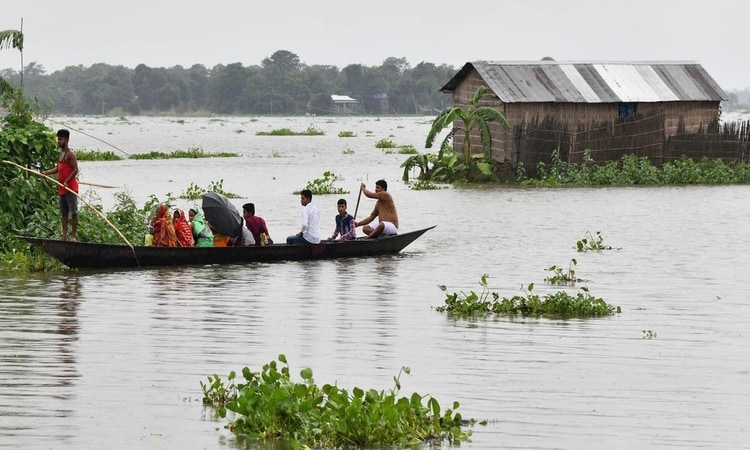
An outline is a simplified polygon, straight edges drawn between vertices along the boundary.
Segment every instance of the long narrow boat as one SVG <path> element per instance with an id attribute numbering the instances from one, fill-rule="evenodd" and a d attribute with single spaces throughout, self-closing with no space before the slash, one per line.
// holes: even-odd
<path id="1" fill-rule="evenodd" d="M 318 259 L 328 259 L 352 257 L 365 257 L 398 253 L 434 226 L 402 234 L 374 239 L 360 239 L 353 241 L 340 241 L 324 242 L 314 245 L 298 245 L 276 244 L 265 246 L 237 247 L 200 247 L 178 248 L 138 246 L 131 247 L 118 244 L 102 244 L 19 236 L 18 238 L 26 241 L 71 268 L 114 268 L 230 264 L 257 262 L 292 261 Z"/>

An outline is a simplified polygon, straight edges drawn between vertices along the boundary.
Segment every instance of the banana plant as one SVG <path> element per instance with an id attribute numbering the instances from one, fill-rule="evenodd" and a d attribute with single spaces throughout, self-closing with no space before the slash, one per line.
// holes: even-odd
<path id="1" fill-rule="evenodd" d="M 466 108 L 459 106 L 453 106 L 445 109 L 435 118 L 426 139 L 426 148 L 431 148 L 438 134 L 449 127 L 452 131 L 444 138 L 441 149 L 449 143 L 455 133 L 463 134 L 463 147 L 461 152 L 465 163 L 470 166 L 476 166 L 477 158 L 474 157 L 472 148 L 471 135 L 473 131 L 478 130 L 483 151 L 481 158 L 488 163 L 492 163 L 492 138 L 489 125 L 494 122 L 501 123 L 506 130 L 509 125 L 503 113 L 492 107 L 480 105 L 481 100 L 488 92 L 485 86 L 478 87 Z M 487 170 L 484 164 L 480 169 L 483 173 Z"/>

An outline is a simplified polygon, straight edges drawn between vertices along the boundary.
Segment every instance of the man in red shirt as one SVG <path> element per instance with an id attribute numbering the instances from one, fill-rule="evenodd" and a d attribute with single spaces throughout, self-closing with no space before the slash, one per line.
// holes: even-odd
<path id="1" fill-rule="evenodd" d="M 68 225 L 70 216 L 71 229 L 70 240 L 75 242 L 76 238 L 78 223 L 78 199 L 77 195 L 79 188 L 77 177 L 79 169 L 75 153 L 68 146 L 70 130 L 62 129 L 57 132 L 57 143 L 59 151 L 58 161 L 56 167 L 52 169 L 41 171 L 43 175 L 58 174 L 58 182 L 62 185 L 58 187 L 59 199 L 59 208 L 62 219 L 62 240 L 68 240 Z"/>

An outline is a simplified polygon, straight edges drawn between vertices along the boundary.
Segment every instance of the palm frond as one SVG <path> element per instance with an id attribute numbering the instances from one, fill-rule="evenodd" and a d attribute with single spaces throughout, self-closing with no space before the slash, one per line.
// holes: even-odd
<path id="1" fill-rule="evenodd" d="M 15 48 L 19 50 L 19 51 L 23 51 L 23 45 L 24 37 L 22 32 L 18 30 L 4 30 L 0 32 L 0 49 L 9 48 Z"/>

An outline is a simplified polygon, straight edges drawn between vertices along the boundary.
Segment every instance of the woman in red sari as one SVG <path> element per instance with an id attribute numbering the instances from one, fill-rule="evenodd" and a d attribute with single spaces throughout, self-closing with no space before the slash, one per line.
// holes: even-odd
<path id="1" fill-rule="evenodd" d="M 153 236 L 152 246 L 174 247 L 177 246 L 177 241 L 175 229 L 171 217 L 165 204 L 161 203 L 157 206 L 157 211 L 155 216 L 150 223 L 151 233 Z"/>
<path id="2" fill-rule="evenodd" d="M 184 211 L 180 209 L 176 209 L 174 212 L 174 222 L 173 222 L 176 234 L 177 242 L 177 247 L 191 247 L 195 244 L 191 226 L 186 217 Z"/>

